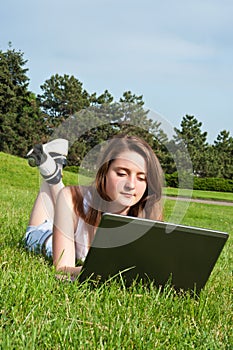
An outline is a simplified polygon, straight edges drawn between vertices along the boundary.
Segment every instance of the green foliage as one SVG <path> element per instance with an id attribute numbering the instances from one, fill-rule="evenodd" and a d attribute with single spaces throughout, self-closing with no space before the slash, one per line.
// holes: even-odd
<path id="1" fill-rule="evenodd" d="M 187 174 L 187 178 L 185 182 L 181 182 L 177 172 L 176 172 L 172 174 L 165 174 L 166 186 L 168 187 L 179 188 L 192 188 L 195 190 L 211 191 L 228 192 L 233 192 L 233 180 L 221 178 L 203 178 L 194 176 L 192 179 L 194 181 L 189 181 L 190 176 L 191 175 Z"/>
<path id="2" fill-rule="evenodd" d="M 26 62 L 23 58 L 23 53 L 14 51 L 10 48 L 5 52 L 0 51 L 0 151 L 8 152 L 12 154 L 19 155 L 23 157 L 32 145 L 34 143 L 40 141 L 45 140 L 46 136 L 46 128 L 34 95 L 28 91 L 28 82 L 29 80 L 26 74 L 28 69 L 24 68 Z"/>
<path id="3" fill-rule="evenodd" d="M 220 178 L 201 178 L 195 177 L 194 180 L 194 186 L 193 188 L 195 189 L 207 191 L 211 191 L 228 192 L 233 192 L 233 180 Z"/>
<path id="4" fill-rule="evenodd" d="M 201 132 L 202 123 L 197 121 L 197 120 L 194 116 L 186 115 L 181 122 L 181 129 L 175 128 L 176 136 L 173 138 L 177 141 L 178 145 L 181 139 L 186 146 L 187 150 L 192 162 L 193 171 L 195 175 L 204 176 L 205 174 L 206 153 L 207 147 L 207 141 L 206 143 L 207 136 L 207 132 Z"/>
<path id="5" fill-rule="evenodd" d="M 169 140 L 160 122 L 150 118 L 149 111 L 144 109 L 143 95 L 138 96 L 129 91 L 125 91 L 117 103 L 107 89 L 99 96 L 95 93 L 89 94 L 83 87 L 83 83 L 73 76 L 55 74 L 41 85 L 42 94 L 36 96 L 28 90 L 29 80 L 27 76 L 26 60 L 24 60 L 22 52 L 13 50 L 10 43 L 9 48 L 6 52 L 0 51 L 0 151 L 6 152 L 24 157 L 34 144 L 47 142 L 50 138 L 61 137 L 68 138 L 70 145 L 68 159 L 70 165 L 80 166 L 85 158 L 85 166 L 90 172 L 97 155 L 101 151 L 103 142 L 118 133 L 135 134 L 145 139 L 151 146 L 160 160 L 163 169 L 166 174 L 171 174 L 167 181 L 171 181 L 176 185 L 176 173 L 178 173 L 183 187 L 187 183 L 182 174 L 189 173 L 202 178 L 218 178 L 233 179 L 233 139 L 228 131 L 224 130 L 220 132 L 212 146 L 207 143 L 207 133 L 201 130 L 202 124 L 194 116 L 185 115 L 181 121 L 180 128 L 174 128 L 175 136 Z"/>
<path id="6" fill-rule="evenodd" d="M 181 139 L 186 146 L 189 155 L 192 162 L 193 170 L 194 175 L 201 177 L 215 177 L 229 179 L 233 179 L 233 139 L 228 131 L 225 130 L 221 131 L 214 142 L 214 145 L 208 145 L 206 141 L 207 137 L 207 132 L 202 132 L 201 129 L 202 123 L 197 121 L 197 119 L 193 116 L 186 115 L 181 122 L 181 129 L 175 128 L 176 135 L 175 135 L 174 139 L 178 145 Z"/>
<path id="7" fill-rule="evenodd" d="M 129 288 L 125 288 L 124 284 L 114 280 L 92 288 L 88 283 L 81 284 L 77 281 L 72 283 L 59 281 L 54 270 L 41 256 L 36 256 L 25 251 L 22 242 L 31 209 L 39 186 L 37 169 L 28 167 L 26 160 L 0 153 L 1 164 L 0 175 L 5 186 L 0 188 L 0 242 L 1 246 L 0 265 L 0 308 L 1 312 L 0 325 L 1 334 L 0 347 L 5 350 L 16 349 L 126 349 L 171 349 L 230 350 L 233 342 L 232 327 L 232 266 L 233 262 L 232 217 L 232 207 L 191 203 L 183 220 L 183 224 L 198 225 L 229 232 L 230 236 L 205 288 L 198 297 L 194 298 L 188 293 L 178 295 L 168 285 L 163 292 L 152 284 L 148 288 L 138 283 Z M 168 218 L 175 201 L 166 200 L 166 218 Z M 64 177 L 74 181 L 74 176 L 65 172 Z"/>
<path id="8" fill-rule="evenodd" d="M 217 139 L 214 143 L 213 150 L 214 148 L 216 159 L 215 157 L 215 162 L 217 170 L 217 175 L 227 179 L 233 179 L 233 138 L 231 137 L 229 132 L 225 130 L 222 130 L 217 137 Z"/>
<path id="9" fill-rule="evenodd" d="M 175 172 L 171 174 L 165 174 L 166 186 L 167 187 L 169 187 L 178 188 L 179 186 L 178 174 L 179 173 Z"/>
<path id="10" fill-rule="evenodd" d="M 113 97 L 108 90 L 105 90 L 104 93 L 103 93 L 97 97 L 97 95 L 98 94 L 94 93 L 90 96 L 90 105 L 93 106 L 103 105 L 107 105 L 113 102 L 114 98 Z"/>
<path id="11" fill-rule="evenodd" d="M 45 82 L 41 87 L 43 94 L 37 96 L 41 107 L 46 117 L 50 129 L 52 129 L 58 125 L 70 116 L 84 108 L 89 106 L 89 95 L 86 90 L 83 90 L 81 82 L 73 76 L 70 76 L 66 74 L 62 76 L 56 74 L 51 76 L 51 78 L 45 81 Z"/>
<path id="12" fill-rule="evenodd" d="M 163 154 L 165 154 L 163 145 L 167 138 L 160 127 L 161 124 L 148 118 L 148 111 L 144 111 L 142 97 L 134 95 L 128 91 L 123 96 L 119 102 L 110 102 L 98 105 L 93 105 L 75 114 L 57 127 L 52 134 L 53 138 L 61 137 L 68 138 L 70 145 L 68 157 L 68 161 L 69 165 L 80 166 L 87 154 L 89 159 L 85 159 L 85 166 L 88 170 L 92 170 L 96 164 L 96 160 L 102 148 L 104 142 L 118 133 L 123 133 L 131 135 L 137 135 L 147 141 L 153 148 L 160 159 L 164 159 Z"/>

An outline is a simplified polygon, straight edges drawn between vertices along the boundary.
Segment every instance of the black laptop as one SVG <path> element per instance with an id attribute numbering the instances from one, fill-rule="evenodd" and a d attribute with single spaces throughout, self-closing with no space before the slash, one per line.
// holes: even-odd
<path id="1" fill-rule="evenodd" d="M 133 281 L 141 281 L 144 283 L 154 282 L 157 287 L 164 287 L 168 283 L 178 290 L 194 290 L 198 293 L 205 285 L 218 258 L 228 238 L 228 233 L 206 229 L 173 224 L 165 222 L 155 221 L 107 213 L 102 216 L 103 217 L 97 230 L 92 245 L 84 262 L 83 268 L 79 277 L 80 281 L 88 280 L 98 280 L 105 281 L 115 276 L 123 279 L 126 286 L 131 285 Z"/>

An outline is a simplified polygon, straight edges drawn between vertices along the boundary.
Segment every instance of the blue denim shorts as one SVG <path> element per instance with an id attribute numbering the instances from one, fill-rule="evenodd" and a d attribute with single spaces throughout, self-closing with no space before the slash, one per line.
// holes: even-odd
<path id="1" fill-rule="evenodd" d="M 27 250 L 37 253 L 45 255 L 48 257 L 52 257 L 52 241 L 53 227 L 53 223 L 50 221 L 46 221 L 41 224 L 37 226 L 28 226 L 26 230 L 25 239 L 25 245 Z"/>

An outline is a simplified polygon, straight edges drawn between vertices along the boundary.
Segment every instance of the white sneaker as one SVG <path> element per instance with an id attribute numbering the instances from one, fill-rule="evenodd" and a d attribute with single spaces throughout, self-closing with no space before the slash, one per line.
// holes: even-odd
<path id="1" fill-rule="evenodd" d="M 61 139 L 56 139 L 49 142 L 43 145 L 43 148 L 45 152 L 49 153 L 51 157 L 55 160 L 56 163 L 64 165 L 63 166 L 63 167 L 67 164 L 66 159 L 66 157 L 68 153 L 68 140 L 59 138 Z"/>
<path id="2" fill-rule="evenodd" d="M 68 141 L 64 139 L 57 139 L 43 145 L 37 143 L 33 148 L 33 149 L 28 152 L 27 156 L 29 165 L 33 167 L 37 165 L 43 178 L 50 184 L 57 184 L 61 180 L 62 176 L 62 169 L 66 164 L 66 156 L 68 152 Z"/>

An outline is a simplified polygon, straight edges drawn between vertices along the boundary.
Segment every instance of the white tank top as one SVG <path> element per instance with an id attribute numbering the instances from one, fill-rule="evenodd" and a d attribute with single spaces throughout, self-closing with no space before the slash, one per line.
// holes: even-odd
<path id="1" fill-rule="evenodd" d="M 86 223 L 85 223 L 83 219 L 79 218 L 78 225 L 75 234 L 74 233 L 75 244 L 76 260 L 80 260 L 84 261 L 89 249 L 88 229 L 88 227 Z"/>
<path id="2" fill-rule="evenodd" d="M 79 218 L 77 227 L 76 231 L 74 235 L 75 242 L 76 260 L 80 260 L 84 261 L 88 252 L 89 248 L 89 241 L 88 228 L 88 224 L 86 224 L 82 218 Z M 90 192 L 88 192 L 85 196 L 83 200 L 84 212 L 87 213 L 89 207 L 88 202 L 90 203 L 91 197 Z"/>

